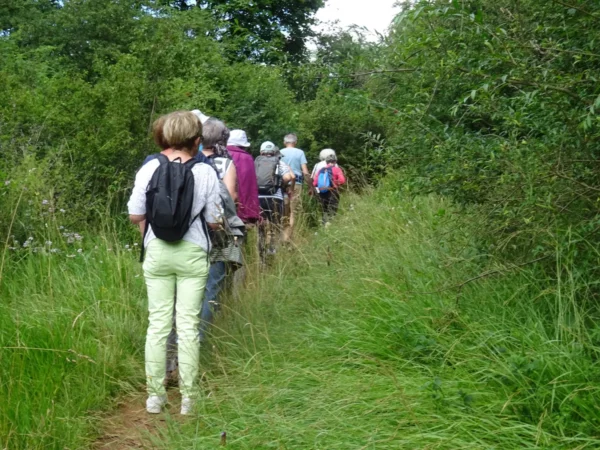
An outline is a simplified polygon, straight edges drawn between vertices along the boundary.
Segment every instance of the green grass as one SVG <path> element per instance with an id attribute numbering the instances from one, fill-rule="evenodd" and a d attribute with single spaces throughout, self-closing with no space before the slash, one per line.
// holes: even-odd
<path id="1" fill-rule="evenodd" d="M 436 198 L 400 199 L 382 192 L 360 198 L 347 196 L 344 211 L 332 227 L 305 232 L 295 251 L 281 253 L 269 272 L 250 265 L 247 288 L 238 299 L 230 299 L 202 350 L 203 398 L 197 419 L 167 420 L 165 428 L 146 438 L 148 448 L 205 449 L 218 447 L 221 432 L 226 430 L 231 449 L 330 449 L 435 448 L 445 449 L 592 448 L 600 447 L 600 371 L 597 364 L 599 331 L 595 305 L 585 304 L 585 293 L 593 287 L 578 266 L 569 240 L 556 245 L 556 280 L 552 280 L 535 264 L 517 267 L 499 263 L 481 251 L 476 213 L 456 212 L 450 204 Z M 133 255 L 111 239 L 89 243 L 81 256 L 27 254 L 9 259 L 0 289 L 2 300 L 0 320 L 0 446 L 11 448 L 81 448 L 89 445 L 98 429 L 98 412 L 109 409 L 114 397 L 141 386 L 146 311 L 141 270 Z M 463 283 L 491 270 L 493 274 Z"/>
<path id="2" fill-rule="evenodd" d="M 0 288 L 0 448 L 17 449 L 77 449 L 87 447 L 98 432 L 97 413 L 109 407 L 115 396 L 143 383 L 143 351 L 146 309 L 143 286 L 133 253 L 122 247 L 110 233 L 105 233 L 105 239 L 88 239 L 72 244 L 58 243 L 60 234 L 55 233 L 55 245 L 64 250 L 57 254 L 32 250 L 45 244 L 34 241 L 29 248 L 7 257 Z M 82 253 L 76 252 L 81 245 Z"/>

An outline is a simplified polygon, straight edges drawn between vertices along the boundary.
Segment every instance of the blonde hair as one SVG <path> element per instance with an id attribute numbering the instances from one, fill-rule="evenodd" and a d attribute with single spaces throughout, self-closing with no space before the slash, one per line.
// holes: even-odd
<path id="1" fill-rule="evenodd" d="M 202 137 L 202 126 L 200 121 L 196 115 L 188 111 L 176 111 L 166 116 L 162 127 L 163 141 L 168 147 L 178 150 L 192 150 L 197 139 Z"/>

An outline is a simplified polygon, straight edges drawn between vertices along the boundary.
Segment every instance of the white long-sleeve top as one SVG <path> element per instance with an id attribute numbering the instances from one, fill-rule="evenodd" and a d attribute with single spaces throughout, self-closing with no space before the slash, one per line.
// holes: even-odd
<path id="1" fill-rule="evenodd" d="M 194 201 L 192 211 L 192 217 L 197 217 L 203 210 L 203 218 L 210 223 L 217 223 L 221 220 L 222 214 L 221 203 L 217 176 L 214 169 L 204 163 L 198 163 L 191 169 L 194 176 Z M 128 210 L 130 215 L 146 215 L 146 192 L 150 181 L 160 162 L 158 158 L 152 160 L 146 164 L 137 172 L 134 187 L 128 203 Z M 202 222 L 199 217 L 191 225 L 182 239 L 199 246 L 208 253 L 210 249 L 210 243 L 203 228 Z M 147 247 L 150 241 L 156 238 L 150 225 L 143 245 Z"/>

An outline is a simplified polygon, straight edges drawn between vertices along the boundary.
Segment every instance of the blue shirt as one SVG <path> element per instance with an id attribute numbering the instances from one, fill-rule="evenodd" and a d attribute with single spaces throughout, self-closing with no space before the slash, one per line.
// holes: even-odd
<path id="1" fill-rule="evenodd" d="M 303 177 L 302 164 L 307 164 L 307 160 L 304 151 L 300 149 L 296 148 L 285 148 L 280 151 L 282 157 L 282 161 L 286 163 L 292 170 L 297 177 Z"/>

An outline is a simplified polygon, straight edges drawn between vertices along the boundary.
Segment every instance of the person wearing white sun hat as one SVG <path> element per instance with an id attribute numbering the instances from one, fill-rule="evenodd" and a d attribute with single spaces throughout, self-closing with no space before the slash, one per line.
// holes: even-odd
<path id="1" fill-rule="evenodd" d="M 317 193 L 322 208 L 323 216 L 322 220 L 324 225 L 328 225 L 330 221 L 337 213 L 340 197 L 339 188 L 347 182 L 346 178 L 342 169 L 338 166 L 336 152 L 332 149 L 328 148 L 321 151 L 319 156 L 321 160 L 314 168 L 312 173 L 313 181 L 313 185 Z"/>
<path id="2" fill-rule="evenodd" d="M 197 109 L 190 111 L 197 116 L 203 126 L 209 119 L 211 119 L 211 117 L 204 114 L 199 110 Z"/>
<path id="3" fill-rule="evenodd" d="M 320 170 L 327 165 L 326 158 L 332 158 L 337 161 L 337 157 L 335 151 L 329 148 L 325 148 L 320 152 L 319 157 L 320 162 L 315 165 L 312 171 L 311 177 L 313 180 Z"/>
<path id="4" fill-rule="evenodd" d="M 237 171 L 238 179 L 238 216 L 245 224 L 253 224 L 258 222 L 260 218 L 260 210 L 258 196 L 258 188 L 254 166 L 254 160 L 247 150 L 251 145 L 244 130 L 238 129 L 233 129 L 230 134 L 227 144 L 227 149 L 233 160 Z"/>

